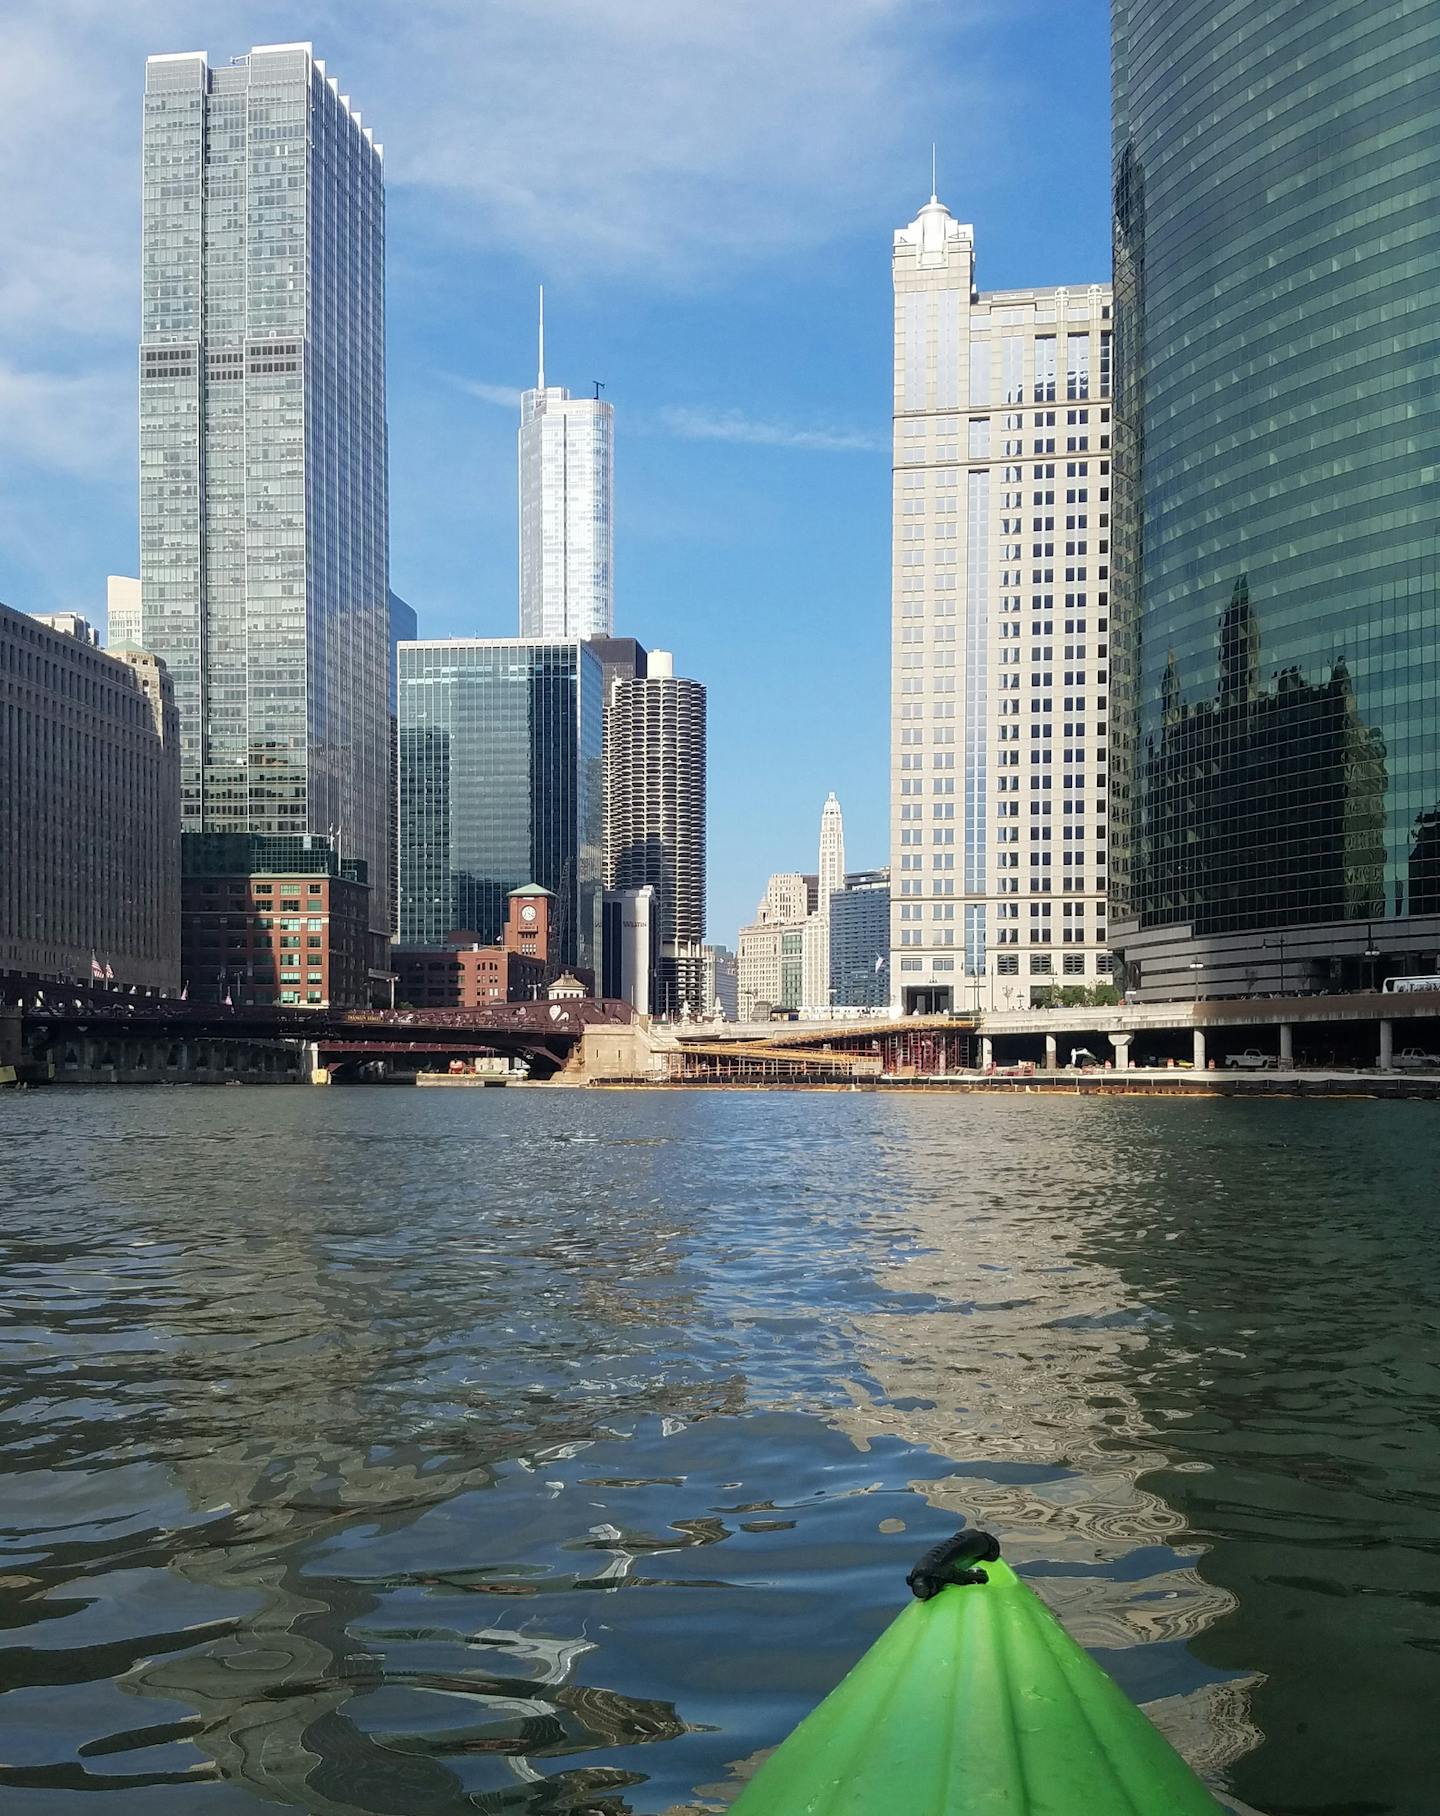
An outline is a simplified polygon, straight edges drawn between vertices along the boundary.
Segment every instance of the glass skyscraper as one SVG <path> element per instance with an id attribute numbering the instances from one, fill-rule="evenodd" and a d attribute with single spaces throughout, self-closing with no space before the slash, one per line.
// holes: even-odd
<path id="1" fill-rule="evenodd" d="M 444 945 L 451 933 L 468 932 L 487 945 L 500 939 L 508 893 L 533 882 L 553 892 L 550 957 L 600 974 L 603 881 L 602 664 L 584 643 L 501 640 L 424 640 L 399 646 L 400 943 L 405 947 Z"/>
<path id="2" fill-rule="evenodd" d="M 542 292 L 538 386 L 522 394 L 518 452 L 519 476 L 520 636 L 549 639 L 610 637 L 613 629 L 613 406 L 596 398 L 574 399 L 566 388 L 545 386 Z"/>
<path id="3" fill-rule="evenodd" d="M 1321 0 L 1278 6 L 1271 0 L 1114 0 L 1115 273 L 1117 368 L 1112 666 L 1112 935 L 1128 985 L 1147 997 L 1361 986 L 1390 971 L 1435 971 L 1440 950 L 1440 364 L 1440 0 Z"/>
<path id="4" fill-rule="evenodd" d="M 213 70 L 202 52 L 148 59 L 144 105 L 143 301 L 140 358 L 140 522 L 144 638 L 173 674 L 182 727 L 182 813 L 186 831 L 329 835 L 369 870 L 373 926 L 387 927 L 388 527 L 384 344 L 384 196 L 381 149 L 307 43 L 264 47 Z"/>

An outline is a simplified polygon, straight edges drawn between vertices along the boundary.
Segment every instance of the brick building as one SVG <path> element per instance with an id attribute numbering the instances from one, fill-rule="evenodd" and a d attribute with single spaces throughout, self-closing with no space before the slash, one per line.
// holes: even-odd
<path id="1" fill-rule="evenodd" d="M 199 834 L 186 834 L 183 843 L 182 914 L 182 971 L 191 1000 L 318 1007 L 364 1007 L 372 1000 L 368 963 L 369 889 L 362 860 L 339 859 L 329 841 L 313 835 Z"/>
<path id="2" fill-rule="evenodd" d="M 494 945 L 481 944 L 472 932 L 453 932 L 445 946 L 395 947 L 391 953 L 396 975 L 396 1003 L 415 1008 L 480 1008 L 496 1002 L 528 1001 L 542 997 L 564 967 L 551 954 L 551 892 L 534 883 L 509 892 L 501 943 Z"/>

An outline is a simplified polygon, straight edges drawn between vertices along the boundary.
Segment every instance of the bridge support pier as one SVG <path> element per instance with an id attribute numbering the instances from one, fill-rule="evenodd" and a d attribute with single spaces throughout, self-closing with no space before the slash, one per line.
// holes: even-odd
<path id="1" fill-rule="evenodd" d="M 989 1036 L 982 1036 L 980 1043 L 980 1063 L 982 1071 L 988 1072 L 994 1066 L 993 1041 Z"/>
<path id="2" fill-rule="evenodd" d="M 1393 1023 L 1387 1019 L 1380 1019 L 1379 1024 L 1379 1050 L 1377 1064 L 1379 1071 L 1391 1071 L 1393 1063 Z"/>
<path id="3" fill-rule="evenodd" d="M 1293 1026 L 1289 1024 L 1281 1024 L 1279 1028 L 1279 1067 L 1283 1070 L 1294 1070 L 1293 1033 Z"/>
<path id="4" fill-rule="evenodd" d="M 1130 1049 L 1133 1038 L 1131 1033 L 1109 1034 L 1109 1039 L 1115 1054 L 1115 1071 L 1127 1071 L 1130 1066 Z"/>
<path id="5" fill-rule="evenodd" d="M 1206 1039 L 1205 1030 L 1196 1027 L 1193 1031 L 1193 1067 L 1196 1072 L 1203 1072 L 1206 1068 Z"/>
<path id="6" fill-rule="evenodd" d="M 1057 1036 L 1048 1033 L 1045 1037 L 1045 1046 L 1044 1067 L 1047 1072 L 1055 1072 L 1058 1068 Z"/>

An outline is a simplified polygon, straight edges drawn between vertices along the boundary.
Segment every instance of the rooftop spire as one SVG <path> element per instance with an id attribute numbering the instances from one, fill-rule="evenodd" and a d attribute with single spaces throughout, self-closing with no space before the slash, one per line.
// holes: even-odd
<path id="1" fill-rule="evenodd" d="M 539 287 L 538 362 L 538 383 L 537 387 L 542 393 L 545 389 L 544 356 L 544 293 L 543 284 Z"/>
<path id="2" fill-rule="evenodd" d="M 932 190 L 930 200 L 933 204 L 938 201 L 936 144 L 932 141 L 931 154 L 932 176 Z"/>

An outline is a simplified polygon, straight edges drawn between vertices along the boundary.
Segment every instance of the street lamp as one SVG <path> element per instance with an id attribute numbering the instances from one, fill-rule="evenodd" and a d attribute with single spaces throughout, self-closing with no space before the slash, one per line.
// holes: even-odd
<path id="1" fill-rule="evenodd" d="M 1374 941 L 1373 934 L 1373 923 L 1367 923 L 1367 942 L 1363 955 L 1368 967 L 1368 988 L 1373 992 L 1375 987 L 1374 970 L 1375 963 L 1381 955 Z"/>
<path id="2" fill-rule="evenodd" d="M 1205 968 L 1204 961 L 1196 960 L 1190 960 L 1187 967 L 1192 973 L 1192 1004 L 1198 1001 L 1198 987 L 1199 979 L 1198 974 Z"/>

